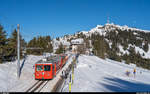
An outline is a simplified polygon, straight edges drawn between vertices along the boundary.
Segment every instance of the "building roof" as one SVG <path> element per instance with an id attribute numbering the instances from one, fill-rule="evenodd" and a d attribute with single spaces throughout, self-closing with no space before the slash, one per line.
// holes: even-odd
<path id="1" fill-rule="evenodd" d="M 71 40 L 71 44 L 83 44 L 84 42 L 85 41 L 81 38 L 79 38 L 77 39 Z"/>

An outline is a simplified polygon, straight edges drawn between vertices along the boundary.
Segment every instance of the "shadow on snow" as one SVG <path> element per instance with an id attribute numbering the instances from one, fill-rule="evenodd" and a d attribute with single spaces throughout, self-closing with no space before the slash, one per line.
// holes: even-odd
<path id="1" fill-rule="evenodd" d="M 104 79 L 107 83 L 108 81 L 108 84 L 104 83 L 100 83 L 99 81 L 99 84 L 103 86 L 107 89 L 113 92 L 145 92 L 149 91 L 150 93 L 150 84 L 148 84 L 137 82 L 132 82 L 124 80 L 117 78 L 112 77 L 112 78 L 105 77 Z"/>
<path id="2" fill-rule="evenodd" d="M 19 74 L 20 76 L 22 71 L 25 61 L 26 61 L 26 57 L 25 57 L 21 65 L 20 70 L 20 74 Z"/>

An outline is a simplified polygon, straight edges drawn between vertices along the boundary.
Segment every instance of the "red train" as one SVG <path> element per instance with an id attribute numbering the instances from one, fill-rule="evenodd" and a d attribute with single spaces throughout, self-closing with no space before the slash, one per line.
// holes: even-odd
<path id="1" fill-rule="evenodd" d="M 35 74 L 34 72 L 35 76 L 35 79 L 40 79 L 38 80 L 43 79 L 53 79 L 56 75 L 59 69 L 60 69 L 65 65 L 67 60 L 68 60 L 68 56 L 65 54 L 60 54 L 62 55 L 58 55 L 46 58 L 46 60 L 42 60 L 38 61 L 35 65 Z"/>

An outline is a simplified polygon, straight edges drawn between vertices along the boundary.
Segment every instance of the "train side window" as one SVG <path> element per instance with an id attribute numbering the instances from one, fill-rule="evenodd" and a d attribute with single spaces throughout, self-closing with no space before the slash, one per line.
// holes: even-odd
<path id="1" fill-rule="evenodd" d="M 36 71 L 42 71 L 43 69 L 43 65 L 37 65 L 36 67 Z"/>
<path id="2" fill-rule="evenodd" d="M 44 67 L 44 71 L 50 71 L 50 67 L 52 66 L 49 65 L 45 65 Z"/>

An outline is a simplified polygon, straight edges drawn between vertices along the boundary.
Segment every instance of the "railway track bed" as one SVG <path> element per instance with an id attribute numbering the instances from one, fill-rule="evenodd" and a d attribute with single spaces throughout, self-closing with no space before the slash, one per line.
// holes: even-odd
<path id="1" fill-rule="evenodd" d="M 27 90 L 25 91 L 28 92 L 40 92 L 48 82 L 48 80 L 46 81 L 42 81 L 40 80 L 38 81 L 34 84 Z"/>
<path id="2" fill-rule="evenodd" d="M 56 78 L 55 76 L 54 79 L 50 80 L 38 80 L 29 88 L 24 92 L 58 92 L 58 90 L 59 90 L 61 85 L 63 82 L 61 78 L 62 71 L 68 69 L 68 68 L 70 64 L 70 63 L 66 63 L 68 64 L 65 64 L 65 66 L 57 72 Z M 69 61 L 70 62 L 71 59 L 72 62 L 72 59 L 70 55 L 69 58 L 70 60 L 66 60 L 68 61 L 67 62 Z"/>

